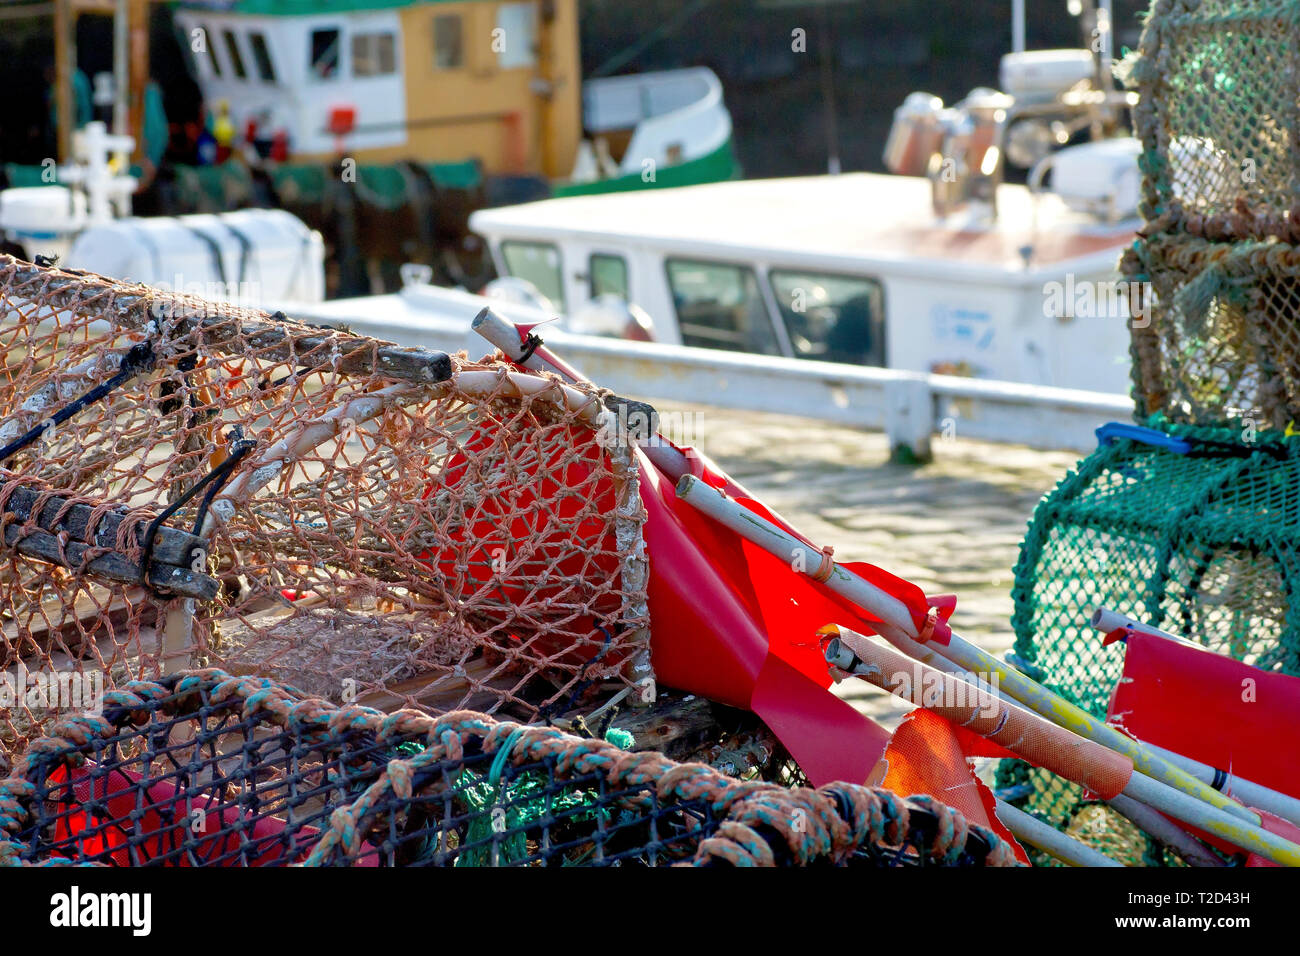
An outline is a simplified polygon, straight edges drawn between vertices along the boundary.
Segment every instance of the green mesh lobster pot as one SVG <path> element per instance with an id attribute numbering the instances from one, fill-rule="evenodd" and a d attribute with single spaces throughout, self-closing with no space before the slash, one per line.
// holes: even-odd
<path id="1" fill-rule="evenodd" d="M 1276 435 L 1170 424 L 1155 418 L 1148 439 L 1112 438 L 1070 472 L 1036 508 L 1015 570 L 1013 623 L 1016 655 L 1041 670 L 1045 682 L 1096 716 L 1104 716 L 1110 691 L 1122 672 L 1123 645 L 1102 646 L 1101 635 L 1088 625 L 1095 607 L 1108 607 L 1264 669 L 1300 674 L 1300 509 L 1300 441 Z"/>
<path id="2" fill-rule="evenodd" d="M 1173 424 L 1157 417 L 1146 427 L 1112 425 L 1100 448 L 1082 461 L 1039 503 L 1022 544 L 1013 587 L 1015 652 L 1022 665 L 1049 686 L 1096 717 L 1104 718 L 1111 690 L 1122 673 L 1124 644 L 1103 645 L 1103 636 L 1088 623 L 1093 610 L 1101 605 L 1265 669 L 1300 675 L 1300 439 L 1231 429 Z M 997 777 L 1001 795 L 1056 826 L 1075 828 L 1090 801 L 1079 786 L 1018 761 L 1004 761 Z M 1156 845 L 1148 843 L 1140 860 L 1133 852 L 1117 855 L 1133 864 L 1166 863 Z"/>

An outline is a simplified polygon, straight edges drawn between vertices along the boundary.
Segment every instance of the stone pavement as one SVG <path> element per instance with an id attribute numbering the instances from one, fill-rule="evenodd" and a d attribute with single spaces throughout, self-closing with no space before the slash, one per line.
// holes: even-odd
<path id="1" fill-rule="evenodd" d="M 1011 647 L 1013 636 L 1010 624 L 1012 571 L 1026 526 L 1036 504 L 1080 457 L 1072 452 L 1046 452 L 954 438 L 934 440 L 934 461 L 921 467 L 891 464 L 885 435 L 796 418 L 709 408 L 677 419 L 694 427 L 695 433 L 686 437 L 818 545 L 832 545 L 839 561 L 868 561 L 915 583 L 929 593 L 957 593 L 958 603 L 952 622 L 957 633 L 1000 657 Z M 839 694 L 891 727 L 910 707 L 856 679 L 839 685 Z M 661 401 L 655 405 L 668 424 L 685 408 Z"/>

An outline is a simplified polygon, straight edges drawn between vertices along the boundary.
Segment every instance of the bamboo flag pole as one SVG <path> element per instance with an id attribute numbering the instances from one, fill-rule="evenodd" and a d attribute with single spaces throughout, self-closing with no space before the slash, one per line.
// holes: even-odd
<path id="1" fill-rule="evenodd" d="M 1103 854 L 999 798 L 996 802 L 996 814 L 1009 831 L 1019 840 L 1036 848 L 1069 865 L 1079 867 L 1119 867 L 1123 865 Z"/>
<path id="2" fill-rule="evenodd" d="M 1230 793 L 1244 804 L 1274 814 L 1300 826 L 1300 800 L 1286 794 L 1175 752 L 1146 742 L 1147 748 L 1172 764 L 1181 768 L 1202 782 L 1226 793 Z M 1089 619 L 1093 627 L 1107 634 L 1122 628 L 1131 628 L 1139 632 L 1204 650 L 1203 646 L 1100 606 Z"/>
<path id="3" fill-rule="evenodd" d="M 1222 867 L 1228 864 L 1190 833 L 1182 829 L 1151 807 L 1123 794 L 1119 794 L 1108 802 L 1110 806 L 1158 842 L 1174 850 L 1192 867 Z"/>
<path id="4" fill-rule="evenodd" d="M 525 347 L 516 325 L 493 311 L 490 307 L 484 307 L 471 322 L 471 329 L 501 351 L 511 360 L 535 371 L 552 373 L 572 383 L 585 380 L 581 373 L 553 354 L 546 346 L 538 344 L 525 359 Z"/>
<path id="5" fill-rule="evenodd" d="M 935 657 L 945 657 L 960 669 L 983 674 L 991 684 L 995 674 L 1000 690 L 1054 723 L 1128 756 L 1138 769 L 1170 787 L 1257 827 L 1261 821 L 1257 814 L 1187 773 L 1009 666 L 954 634 L 945 645 L 934 641 L 924 644 L 924 656 L 912 653 L 911 647 L 895 638 L 900 635 L 915 646 L 918 632 L 907 607 L 898 599 L 836 563 L 832 562 L 825 586 L 877 616 L 883 623 L 878 633 L 910 655 L 933 666 Z M 758 515 L 728 499 L 704 483 L 687 474 L 678 482 L 677 496 L 780 559 L 789 560 L 809 576 L 821 566 L 824 554 Z"/>
<path id="6" fill-rule="evenodd" d="M 1224 861 L 1192 835 L 1149 806 L 1121 793 L 1107 801 L 1114 809 L 1159 842 L 1174 849 L 1189 865 L 1203 867 L 1217 867 L 1226 865 Z M 1034 831 L 1022 834 L 1013 828 L 1010 822 L 1003 820 L 1014 834 L 1037 847 L 1075 865 L 1103 865 L 1096 862 L 1077 862 L 1068 855 L 1069 847 L 1056 842 L 1049 845 L 1041 844 L 1042 835 Z M 1041 824 L 1047 832 L 1064 838 L 1063 834 L 1049 826 Z M 1008 804 L 1009 809 L 1036 823 L 1037 819 L 1022 813 Z M 991 694 L 997 689 L 984 684 L 980 689 Z M 1002 801 L 998 801 L 998 814 L 1002 816 Z M 972 686 L 966 695 L 969 699 L 976 687 Z M 833 625 L 834 633 L 839 633 L 844 629 Z M 1014 705 L 1013 701 L 1003 697 L 1005 701 Z M 1066 851 L 1067 855 L 1062 855 L 1058 850 Z"/>
<path id="7" fill-rule="evenodd" d="M 1163 630 L 1136 620 L 1104 607 L 1097 607 L 1089 619 L 1090 626 L 1106 634 L 1126 627 L 1149 635 L 1158 637 L 1187 646 L 1203 649 L 1202 645 L 1177 636 Z"/>
<path id="8" fill-rule="evenodd" d="M 1300 846 L 1140 773 L 1126 756 L 1055 724 L 1041 716 L 1008 703 L 987 690 L 927 667 L 878 642 L 831 624 L 824 633 L 834 633 L 824 649 L 828 663 L 903 698 L 908 699 L 1030 761 L 1109 799 L 1120 793 L 1283 866 L 1300 866 Z"/>

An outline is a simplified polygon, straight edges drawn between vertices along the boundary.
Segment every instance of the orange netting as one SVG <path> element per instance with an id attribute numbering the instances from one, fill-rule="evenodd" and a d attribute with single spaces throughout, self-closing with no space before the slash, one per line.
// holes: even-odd
<path id="1" fill-rule="evenodd" d="M 325 328 L 0 257 L 0 575 L 0 668 L 12 691 L 35 673 L 102 671 L 105 687 L 183 667 L 216 665 L 234 673 L 263 673 L 332 700 L 442 712 L 466 706 L 532 720 L 608 682 L 626 684 L 649 678 L 643 517 L 631 444 L 617 435 L 608 396 L 518 371 L 495 360 L 476 362 Z M 60 710 L 47 699 L 0 698 L 0 763 Z M 57 414 L 105 383 L 114 387 L 61 422 Z"/>

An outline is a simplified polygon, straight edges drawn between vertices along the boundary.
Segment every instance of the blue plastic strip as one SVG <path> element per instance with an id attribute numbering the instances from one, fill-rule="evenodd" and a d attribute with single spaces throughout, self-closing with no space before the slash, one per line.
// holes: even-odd
<path id="1" fill-rule="evenodd" d="M 1188 454 L 1192 449 L 1191 443 L 1185 440 L 1176 438 L 1158 430 L 1123 422 L 1111 422 L 1096 429 L 1099 446 L 1107 446 L 1121 439 L 1128 439 L 1180 454 Z"/>

